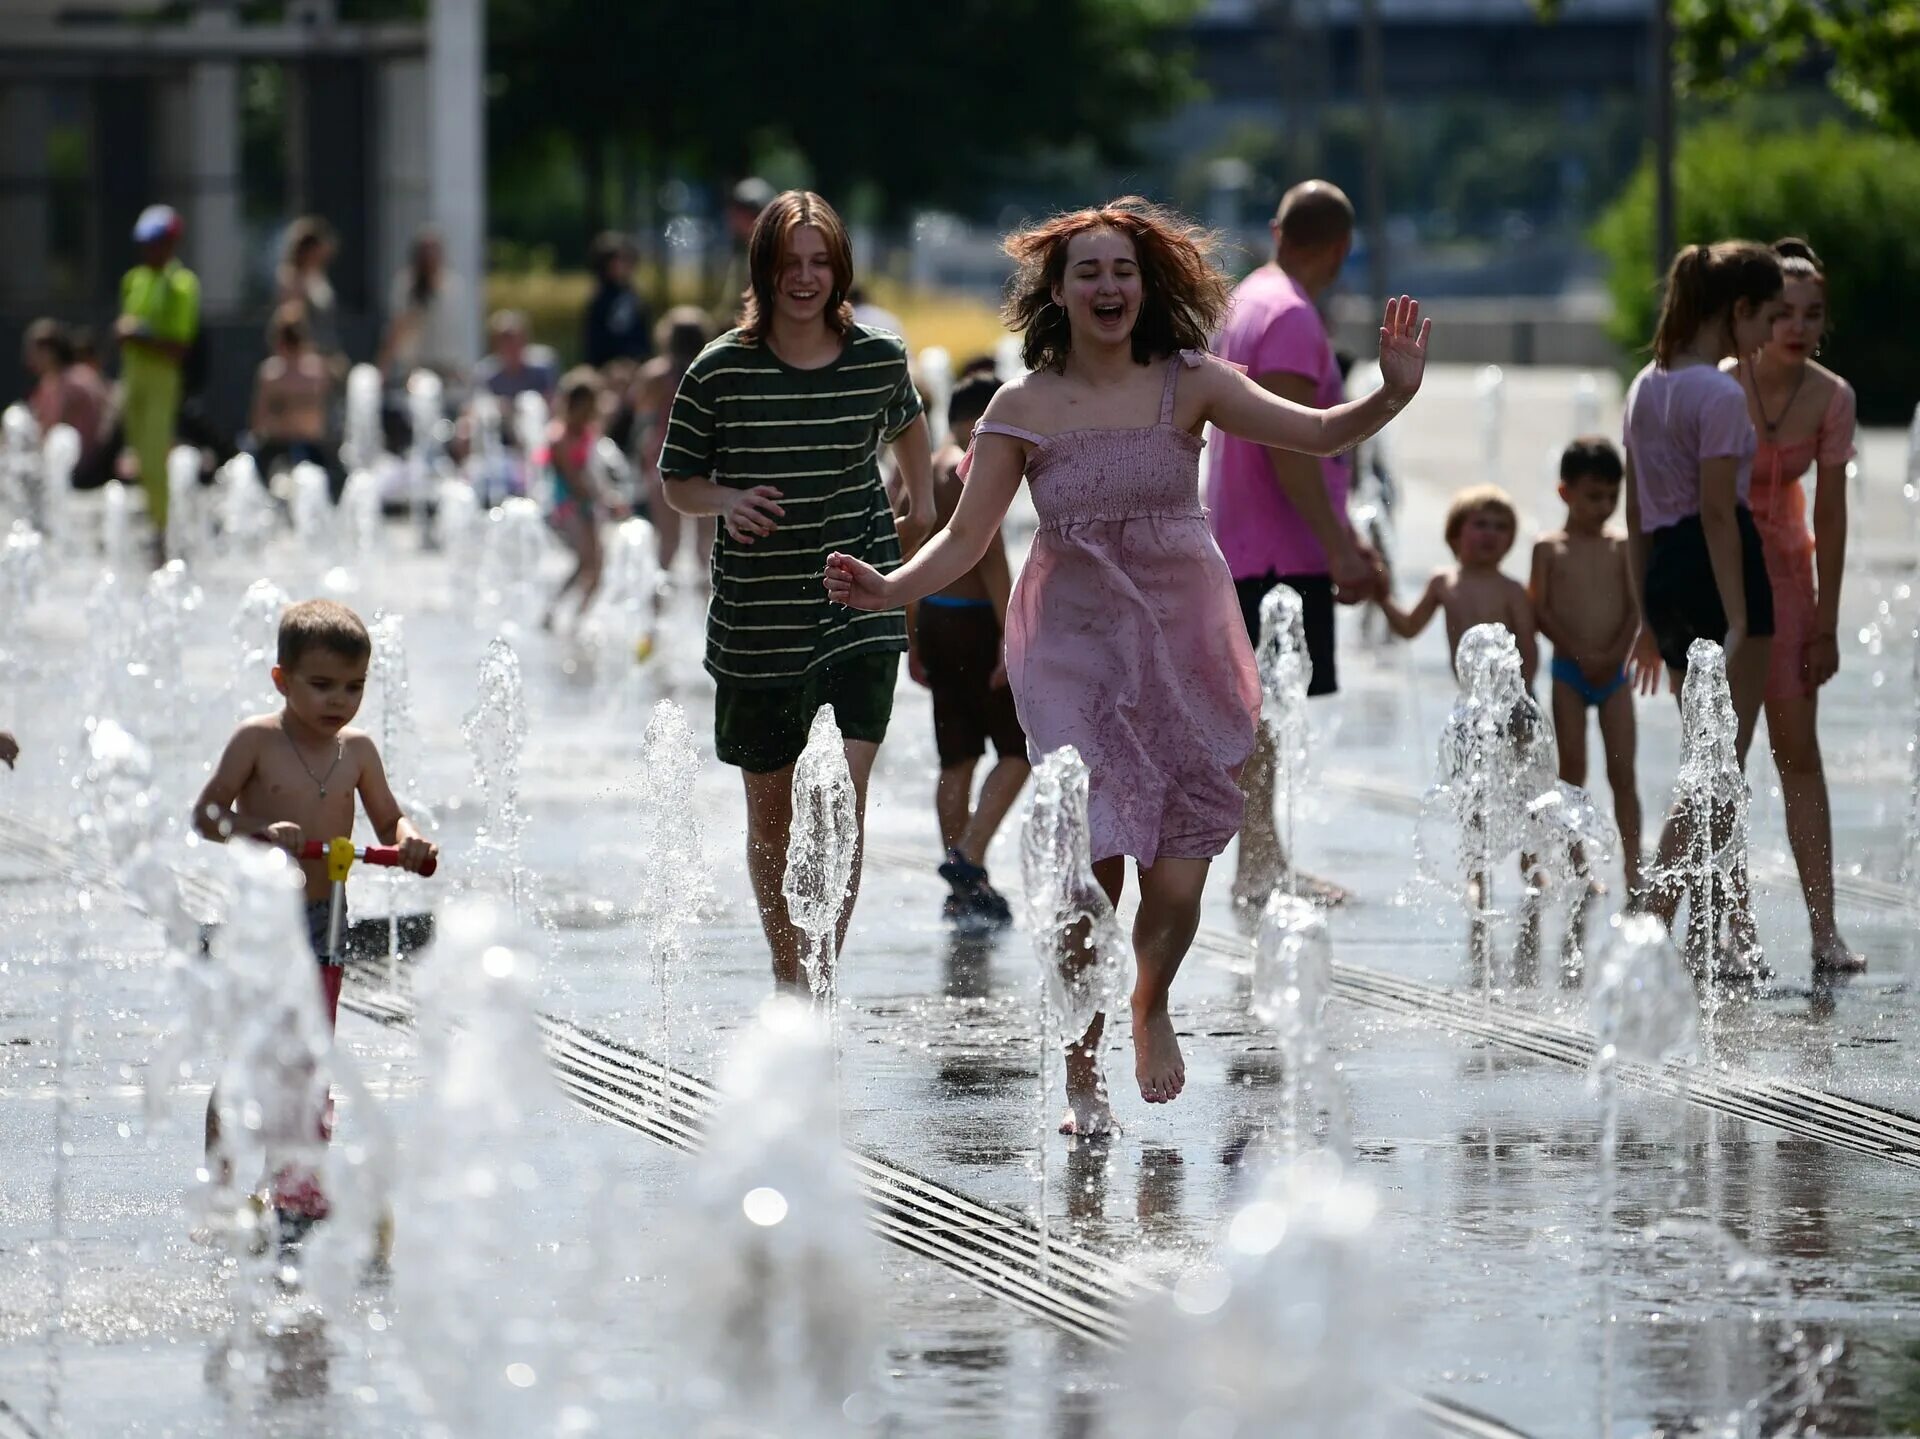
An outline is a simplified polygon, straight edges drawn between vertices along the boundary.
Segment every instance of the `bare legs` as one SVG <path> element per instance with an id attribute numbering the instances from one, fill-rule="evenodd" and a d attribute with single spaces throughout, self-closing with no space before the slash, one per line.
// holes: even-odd
<path id="1" fill-rule="evenodd" d="M 789 832 L 792 818 L 792 765 L 779 770 L 760 774 L 742 771 L 747 803 L 747 863 L 764 933 L 769 946 L 774 980 L 778 988 L 804 994 L 806 990 L 803 959 L 806 940 L 789 918 L 783 888 Z M 834 957 L 837 962 L 858 895 L 863 858 L 865 812 L 868 784 L 878 747 L 874 742 L 844 741 L 845 754 L 855 787 L 859 840 L 848 892 L 837 926 Z"/>
<path id="2" fill-rule="evenodd" d="M 1638 797 L 1635 764 L 1636 728 L 1631 687 L 1622 685 L 1599 707 L 1598 718 L 1608 783 L 1613 796 L 1620 839 L 1629 911 L 1645 903 L 1641 869 L 1642 813 Z M 1553 717 L 1559 757 L 1559 778 L 1567 783 L 1585 788 L 1588 770 L 1586 704 L 1570 686 L 1555 681 L 1552 690 Z"/>
<path id="3" fill-rule="evenodd" d="M 1831 810 L 1817 734 L 1817 697 L 1766 700 L 1765 708 L 1770 745 L 1781 780 L 1787 834 L 1807 905 L 1815 970 L 1854 972 L 1866 967 L 1839 935 L 1835 921 Z"/>
<path id="4" fill-rule="evenodd" d="M 1278 884 L 1286 868 L 1287 859 L 1275 819 L 1276 758 L 1271 738 L 1263 725 L 1258 730 L 1254 750 L 1243 767 L 1239 783 L 1246 802 L 1238 846 L 1238 854 L 1232 894 L 1235 905 L 1260 907 Z"/>
<path id="5" fill-rule="evenodd" d="M 1132 928 L 1137 974 L 1131 1005 L 1137 1076 L 1143 1098 L 1150 1103 L 1166 1103 L 1177 1097 L 1185 1085 L 1184 1063 L 1167 1004 L 1171 985 L 1198 930 L 1202 894 L 1211 861 L 1204 859 L 1163 858 L 1138 873 L 1142 899 Z M 1079 1133 L 1097 1132 L 1110 1124 L 1110 1116 L 1098 1094 L 1097 1051 L 1105 1025 L 1097 1018 L 1085 1036 L 1068 1051 L 1069 1126 Z M 1116 857 L 1095 862 L 1094 875 L 1116 908 L 1124 886 L 1125 857 Z"/>
<path id="6" fill-rule="evenodd" d="M 596 522 L 592 517 L 575 514 L 565 523 L 567 538 L 576 555 L 575 568 L 554 596 L 542 620 L 542 628 L 552 629 L 562 601 L 570 592 L 578 590 L 575 624 L 586 614 L 597 594 L 603 572 L 603 556 Z"/>

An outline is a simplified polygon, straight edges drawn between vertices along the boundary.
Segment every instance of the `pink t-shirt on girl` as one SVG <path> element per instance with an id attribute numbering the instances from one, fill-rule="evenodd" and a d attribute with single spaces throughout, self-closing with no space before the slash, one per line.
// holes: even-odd
<path id="1" fill-rule="evenodd" d="M 1327 555 L 1297 510 L 1280 488 L 1266 447 L 1215 430 L 1209 441 L 1208 505 L 1212 532 L 1235 579 L 1327 574 Z M 1256 378 L 1277 371 L 1305 376 L 1315 382 L 1314 405 L 1324 409 L 1344 400 L 1341 372 L 1323 322 L 1308 292 L 1275 264 L 1264 265 L 1247 276 L 1236 289 L 1214 352 Z M 1349 455 L 1323 458 L 1322 471 L 1336 517 L 1345 517 L 1351 472 Z"/>
<path id="2" fill-rule="evenodd" d="M 1691 364 L 1668 369 L 1651 362 L 1636 375 L 1626 394 L 1623 441 L 1634 470 L 1642 532 L 1666 528 L 1701 512 L 1700 464 L 1707 459 L 1735 458 L 1738 503 L 1748 503 L 1756 437 L 1743 389 L 1734 377 L 1708 364 Z"/>

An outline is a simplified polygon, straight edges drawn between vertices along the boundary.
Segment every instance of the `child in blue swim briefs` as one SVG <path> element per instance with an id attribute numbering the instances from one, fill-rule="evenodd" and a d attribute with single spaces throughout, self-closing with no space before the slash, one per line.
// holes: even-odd
<path id="1" fill-rule="evenodd" d="M 1558 489 L 1569 510 L 1564 528 L 1536 541 L 1529 587 L 1538 632 L 1553 646 L 1551 703 L 1562 780 L 1584 787 L 1587 771 L 1587 709 L 1596 709 L 1624 860 L 1629 907 L 1637 907 L 1642 897 L 1640 865 L 1641 814 L 1634 765 L 1636 738 L 1632 688 L 1626 666 L 1640 628 L 1626 538 L 1604 529 L 1620 501 L 1624 465 L 1616 448 L 1603 437 L 1583 437 L 1570 442 L 1561 458 Z"/>

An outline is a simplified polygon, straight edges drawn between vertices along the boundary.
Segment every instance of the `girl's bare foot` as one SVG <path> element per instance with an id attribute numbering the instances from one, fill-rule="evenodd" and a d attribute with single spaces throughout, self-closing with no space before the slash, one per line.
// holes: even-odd
<path id="1" fill-rule="evenodd" d="M 1815 973 L 1826 975 L 1865 973 L 1868 967 L 1866 958 L 1853 952 L 1839 935 L 1835 935 L 1814 947 L 1812 966 Z"/>
<path id="2" fill-rule="evenodd" d="M 1112 1114 L 1105 1083 L 1099 1067 L 1097 1045 L 1075 1044 L 1068 1047 L 1066 1067 L 1068 1108 L 1060 1124 L 1059 1133 L 1087 1138 L 1103 1137 L 1117 1130 Z"/>
<path id="3" fill-rule="evenodd" d="M 1184 1087 L 1184 1063 L 1174 1027 L 1167 1009 L 1163 1006 L 1156 1009 L 1134 1012 L 1133 1032 L 1136 1054 L 1136 1072 L 1142 1096 L 1149 1103 L 1166 1103 L 1176 1098 Z"/>

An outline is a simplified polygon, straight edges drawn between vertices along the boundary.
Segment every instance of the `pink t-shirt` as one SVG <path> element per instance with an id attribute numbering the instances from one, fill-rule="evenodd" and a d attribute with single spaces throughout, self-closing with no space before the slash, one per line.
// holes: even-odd
<path id="1" fill-rule="evenodd" d="M 1212 531 L 1236 579 L 1328 573 L 1325 552 L 1275 478 L 1267 447 L 1215 431 L 1210 439 L 1208 499 Z M 1269 263 L 1246 277 L 1236 289 L 1214 352 L 1256 377 L 1277 371 L 1305 376 L 1315 382 L 1314 403 L 1323 409 L 1343 402 L 1340 370 L 1323 322 L 1308 292 L 1277 266 Z M 1323 474 L 1336 516 L 1345 516 L 1352 461 L 1345 455 L 1322 459 Z"/>
<path id="2" fill-rule="evenodd" d="M 1708 364 L 1693 364 L 1666 370 L 1651 362 L 1633 379 L 1626 397 L 1622 439 L 1634 469 L 1642 532 L 1666 528 L 1701 511 L 1700 462 L 1730 456 L 1736 460 L 1738 503 L 1748 503 L 1756 437 L 1744 392 L 1737 379 Z"/>

